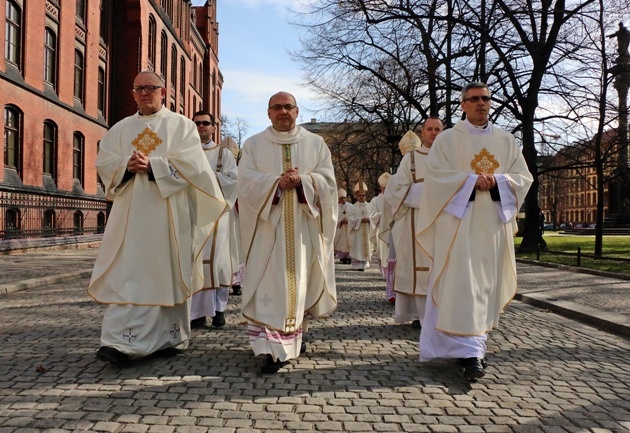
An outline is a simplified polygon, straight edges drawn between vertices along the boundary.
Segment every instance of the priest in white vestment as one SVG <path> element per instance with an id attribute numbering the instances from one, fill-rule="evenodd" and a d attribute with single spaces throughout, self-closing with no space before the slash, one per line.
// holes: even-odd
<path id="1" fill-rule="evenodd" d="M 371 213 L 370 217 L 373 228 L 373 241 L 380 272 L 387 281 L 389 250 L 391 213 L 388 208 L 387 204 L 384 197 L 388 182 L 391 177 L 390 173 L 386 172 L 381 174 L 378 179 L 378 183 L 381 190 L 379 194 L 370 201 Z"/>
<path id="2" fill-rule="evenodd" d="M 337 304 L 334 268 L 334 237 L 337 220 L 337 189 L 330 152 L 322 138 L 295 124 L 299 111 L 294 97 L 284 91 L 271 96 L 267 113 L 273 126 L 245 140 L 239 165 L 238 198 L 242 245 L 246 257 L 242 301 L 242 314 L 247 319 L 249 341 L 255 355 L 266 355 L 266 362 L 262 369 L 262 373 L 275 373 L 304 350 L 301 336 L 306 330 L 306 318 L 319 318 L 332 312 Z"/>
<path id="3" fill-rule="evenodd" d="M 201 252 L 211 230 L 226 208 L 220 189 L 201 148 L 199 136 L 192 120 L 164 108 L 165 87 L 160 76 L 148 70 L 137 74 L 133 84 L 133 95 L 139 111 L 115 124 L 102 138 L 96 164 L 99 175 L 105 186 L 106 196 L 113 204 L 87 292 L 95 300 L 108 306 L 104 315 L 98 359 L 123 367 L 132 359 L 157 353 L 168 357 L 187 347 L 191 333 L 189 315 L 190 297 L 203 287 L 202 261 Z"/>
<path id="4" fill-rule="evenodd" d="M 204 287 L 191 298 L 191 327 L 196 328 L 204 327 L 208 316 L 212 319 L 212 326 L 221 327 L 225 325 L 225 311 L 227 307 L 230 288 L 232 284 L 233 269 L 230 248 L 231 227 L 230 222 L 230 211 L 234 206 L 236 200 L 237 168 L 236 162 L 231 152 L 227 149 L 215 143 L 212 139 L 215 128 L 214 121 L 209 112 L 199 111 L 193 115 L 193 120 L 197 127 L 204 153 L 216 177 L 228 207 L 217 223 L 204 247 L 203 252 Z"/>
<path id="5" fill-rule="evenodd" d="M 423 122 L 419 138 L 417 132 L 409 131 L 404 135 L 399 144 L 403 157 L 397 171 L 390 181 L 385 196 L 390 206 L 394 221 L 391 232 L 396 255 L 396 265 L 394 275 L 394 290 L 396 294 L 395 309 L 395 323 L 411 323 L 414 328 L 420 328 L 425 309 L 430 266 L 430 259 L 415 241 L 418 222 L 418 211 L 425 173 L 425 162 L 435 138 L 443 129 L 442 123 L 438 118 L 430 117 Z"/>
<path id="6" fill-rule="evenodd" d="M 370 261 L 373 251 L 371 221 L 370 219 L 371 211 L 370 203 L 366 201 L 367 193 L 367 186 L 364 182 L 360 181 L 353 188 L 356 200 L 351 209 L 348 221 L 350 241 L 350 254 L 352 269 L 354 270 L 363 271 L 370 266 Z"/>
<path id="7" fill-rule="evenodd" d="M 341 188 L 338 191 L 338 213 L 339 211 L 337 228 L 335 236 L 335 254 L 342 264 L 350 264 L 351 262 L 349 251 L 350 251 L 350 241 L 348 225 L 348 218 L 352 204 L 347 201 L 347 193 L 345 189 Z"/>
<path id="8" fill-rule="evenodd" d="M 475 380 L 485 375 L 486 334 L 499 325 L 499 316 L 516 293 L 517 284 L 513 237 L 517 229 L 516 216 L 533 179 L 513 135 L 492 124 L 488 118 L 491 101 L 489 89 L 484 83 L 471 83 L 462 89 L 461 106 L 467 118 L 437 137 L 427 159 L 424 185 L 419 210 L 418 243 L 433 259 L 427 294 L 428 298 L 420 339 L 420 361 L 426 361 L 438 358 L 454 358 L 460 361 L 466 379 Z"/>
<path id="9" fill-rule="evenodd" d="M 232 281 L 232 295 L 239 296 L 242 294 L 241 288 L 244 272 L 244 263 L 243 256 L 241 249 L 240 233 L 238 213 L 238 206 L 236 203 L 230 211 L 230 252 L 233 272 Z M 233 138 L 228 136 L 221 141 L 221 146 L 229 150 L 234 157 L 238 166 L 241 154 L 241 150 L 239 146 Z"/>

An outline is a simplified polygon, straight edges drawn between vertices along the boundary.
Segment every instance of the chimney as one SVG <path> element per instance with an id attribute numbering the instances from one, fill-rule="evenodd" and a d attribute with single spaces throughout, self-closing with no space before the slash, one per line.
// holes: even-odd
<path id="1" fill-rule="evenodd" d="M 311 122 L 311 124 L 315 124 L 317 122 L 316 118 L 311 118 L 310 124 Z"/>

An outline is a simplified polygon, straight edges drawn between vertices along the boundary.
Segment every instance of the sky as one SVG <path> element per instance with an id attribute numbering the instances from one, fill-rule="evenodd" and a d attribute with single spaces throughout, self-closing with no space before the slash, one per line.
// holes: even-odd
<path id="1" fill-rule="evenodd" d="M 219 66 L 224 78 L 221 113 L 232 119 L 239 117 L 247 121 L 248 125 L 247 136 L 260 132 L 271 124 L 267 116 L 267 104 L 271 95 L 281 90 L 290 92 L 296 97 L 300 112 L 297 123 L 305 123 L 310 121 L 312 117 L 317 117 L 314 111 L 318 106 L 314 94 L 299 83 L 304 80 L 299 65 L 291 60 L 288 51 L 300 48 L 298 29 L 290 25 L 291 14 L 287 7 L 296 7 L 296 0 L 217 0 L 217 20 L 219 24 Z M 193 0 L 193 5 L 203 5 L 206 0 Z"/>

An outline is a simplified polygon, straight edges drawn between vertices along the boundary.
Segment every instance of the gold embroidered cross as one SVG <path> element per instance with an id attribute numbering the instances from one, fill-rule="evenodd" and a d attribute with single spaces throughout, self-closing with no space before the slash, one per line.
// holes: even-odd
<path id="1" fill-rule="evenodd" d="M 132 141 L 132 145 L 139 151 L 148 156 L 163 140 L 154 132 L 147 127 Z"/>
<path id="2" fill-rule="evenodd" d="M 475 156 L 471 162 L 471 167 L 476 174 L 494 174 L 495 170 L 500 167 L 499 163 L 492 154 L 491 155 L 485 147 L 480 152 L 480 153 Z"/>

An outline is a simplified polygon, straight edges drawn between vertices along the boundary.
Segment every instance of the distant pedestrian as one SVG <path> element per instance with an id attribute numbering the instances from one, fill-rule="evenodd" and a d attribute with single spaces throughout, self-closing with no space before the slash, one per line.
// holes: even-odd
<path id="1" fill-rule="evenodd" d="M 189 315 L 190 297 L 203 287 L 201 251 L 211 229 L 225 209 L 225 203 L 215 177 L 203 153 L 194 123 L 182 115 L 172 112 L 162 105 L 166 92 L 161 76 L 145 70 L 134 78 L 132 91 L 139 112 L 118 122 L 102 138 L 96 164 L 98 173 L 104 184 L 106 196 L 113 204 L 87 293 L 97 301 L 108 305 L 103 319 L 100 348 L 96 355 L 101 360 L 120 366 L 126 365 L 131 359 L 158 353 L 164 356 L 170 356 L 187 347 L 191 333 Z"/>
<path id="2" fill-rule="evenodd" d="M 516 216 L 533 179 L 513 135 L 492 124 L 489 120 L 491 97 L 487 84 L 472 83 L 465 86 L 461 94 L 461 107 L 467 117 L 436 137 L 426 162 L 425 180 L 419 208 L 418 240 L 422 249 L 432 257 L 426 309 L 420 337 L 420 360 L 426 361 L 438 358 L 458 358 L 462 365 L 465 378 L 472 380 L 484 377 L 487 332 L 498 326 L 500 314 L 514 296 L 517 287 L 513 237 L 517 230 Z"/>

